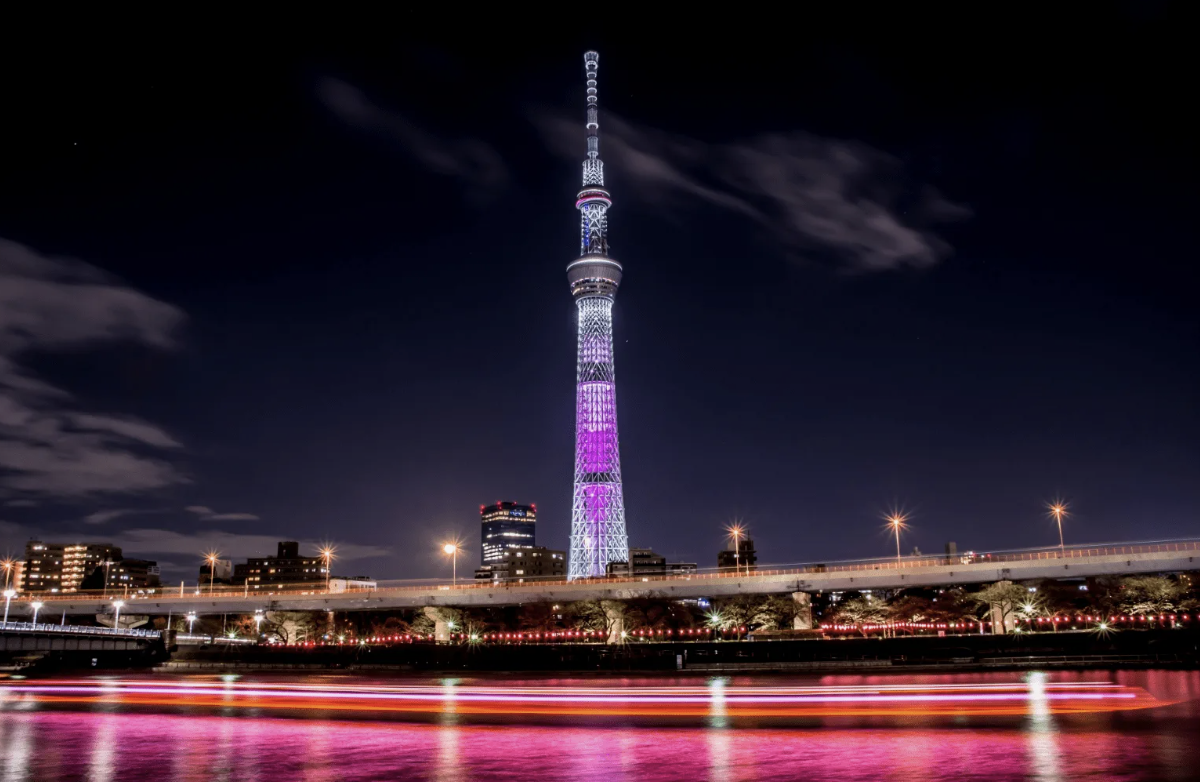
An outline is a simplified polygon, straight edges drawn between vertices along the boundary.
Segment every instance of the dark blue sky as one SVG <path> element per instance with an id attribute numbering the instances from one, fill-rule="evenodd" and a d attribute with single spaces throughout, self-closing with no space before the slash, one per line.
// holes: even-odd
<path id="1" fill-rule="evenodd" d="M 1042 505 L 1057 495 L 1072 502 L 1067 542 L 1185 537 L 1200 534 L 1200 429 L 1194 284 L 1197 159 L 1187 52 L 1170 5 L 1140 16 L 1096 6 L 1098 17 L 981 24 L 981 20 L 879 20 L 888 37 L 859 34 L 842 21 L 822 20 L 774 40 L 726 31 L 721 38 L 619 33 L 616 26 L 495 44 L 460 36 L 443 42 L 337 27 L 286 37 L 248 30 L 236 38 L 58 38 L 59 54 L 34 71 L 7 72 L 0 217 L 0 543 L 16 554 L 28 537 L 109 540 L 164 562 L 167 578 L 192 577 L 208 545 L 236 558 L 272 552 L 275 539 L 336 540 L 347 558 L 336 570 L 396 579 L 445 572 L 436 544 L 455 533 L 478 558 L 478 505 L 503 498 L 539 504 L 539 543 L 566 548 L 573 459 L 574 317 L 563 268 L 578 252 L 578 219 L 572 205 L 584 152 L 582 51 L 600 50 L 601 151 L 613 197 L 611 248 L 627 269 L 615 311 L 619 416 L 630 542 L 710 567 L 732 517 L 747 524 L 765 562 L 819 561 L 890 553 L 879 515 L 895 503 L 913 513 L 905 547 L 1016 548 L 1057 542 Z"/>

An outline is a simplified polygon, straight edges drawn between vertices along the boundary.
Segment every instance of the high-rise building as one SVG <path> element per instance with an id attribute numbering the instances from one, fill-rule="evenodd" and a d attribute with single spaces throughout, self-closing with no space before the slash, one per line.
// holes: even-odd
<path id="1" fill-rule="evenodd" d="M 587 85 L 586 129 L 587 158 L 583 163 L 582 188 L 575 203 L 581 214 L 581 256 L 566 267 L 578 318 L 576 448 L 568 579 L 604 576 L 608 562 L 628 560 L 628 545 L 619 452 L 612 336 L 612 311 L 615 294 L 622 278 L 622 266 L 609 255 L 607 212 L 613 201 L 604 187 L 604 172 L 598 149 L 597 51 L 588 51 L 584 56 Z"/>
<path id="2" fill-rule="evenodd" d="M 233 569 L 232 582 L 236 584 L 246 584 L 251 589 L 260 589 L 266 586 L 292 584 L 324 584 L 327 579 L 327 572 L 324 560 L 318 555 L 307 557 L 299 555 L 297 542 L 291 541 L 278 542 L 276 557 L 249 558 L 245 564 L 239 564 Z"/>
<path id="3" fill-rule="evenodd" d="M 501 501 L 489 506 L 480 506 L 481 528 L 481 564 L 485 565 L 499 562 L 507 549 L 528 548 L 536 546 L 536 506 Z"/>
<path id="4" fill-rule="evenodd" d="M 109 592 L 125 592 L 132 590 L 153 590 L 160 587 L 160 568 L 155 561 L 127 558 L 123 558 L 104 567 L 97 567 L 84 579 L 79 588 L 84 591 L 93 590 L 99 591 L 105 588 L 105 579 L 107 578 Z"/>
<path id="5" fill-rule="evenodd" d="M 31 540 L 26 543 L 25 556 L 24 589 L 28 591 L 63 592 L 73 592 L 79 589 L 84 579 L 100 568 L 108 568 L 111 573 L 111 566 L 122 559 L 122 550 L 109 543 L 86 543 L 72 544 L 48 543 L 37 540 Z"/>
<path id="6" fill-rule="evenodd" d="M 489 581 L 494 582 L 562 579 L 565 575 L 566 552 L 538 546 L 533 547 L 505 549 L 498 560 L 481 566 L 475 570 L 475 581 Z"/>

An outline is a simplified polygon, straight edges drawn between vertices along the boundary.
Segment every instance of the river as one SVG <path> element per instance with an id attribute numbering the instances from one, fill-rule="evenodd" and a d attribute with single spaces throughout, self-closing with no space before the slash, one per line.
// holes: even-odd
<path id="1" fill-rule="evenodd" d="M 0 683 L 0 767 L 4 780 L 177 781 L 290 780 L 338 782 L 345 780 L 608 780 L 764 781 L 769 780 L 1200 780 L 1200 671 L 1088 671 L 908 676 L 661 678 L 427 679 L 348 676 L 268 677 L 188 677 L 161 675 L 12 680 Z"/>

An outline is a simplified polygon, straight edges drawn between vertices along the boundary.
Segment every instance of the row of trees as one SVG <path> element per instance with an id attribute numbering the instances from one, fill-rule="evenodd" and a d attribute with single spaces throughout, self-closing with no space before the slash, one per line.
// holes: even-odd
<path id="1" fill-rule="evenodd" d="M 437 618 L 452 624 L 455 632 L 469 635 L 496 632 L 549 632 L 575 630 L 610 633 L 618 626 L 631 633 L 640 630 L 681 630 L 705 628 L 738 635 L 791 630 L 799 607 L 789 594 L 781 595 L 743 595 L 704 603 L 651 597 L 621 601 L 582 601 L 567 603 L 531 603 L 520 606 L 466 609 L 436 608 L 432 617 L 420 609 L 372 613 L 266 612 L 258 622 L 253 615 L 203 616 L 195 623 L 194 632 L 263 638 L 289 644 L 325 640 L 351 640 L 412 634 L 433 635 Z M 977 590 L 947 589 L 906 589 L 887 595 L 845 592 L 835 603 L 831 595 L 814 595 L 813 608 L 816 624 L 866 625 L 908 622 L 933 623 L 988 619 L 994 610 L 1008 620 L 1086 614 L 1105 616 L 1184 613 L 1200 611 L 1200 604 L 1189 580 L 1156 576 L 1138 576 L 1090 583 L 1084 591 L 1077 584 L 1046 581 L 1035 584 L 996 583 Z M 188 629 L 184 619 L 176 617 L 175 629 Z"/>
<path id="2" fill-rule="evenodd" d="M 959 589 L 935 590 L 910 590 L 885 599 L 869 594 L 849 595 L 825 612 L 834 623 L 853 625 L 916 622 L 956 622 L 989 618 L 995 611 L 1007 621 L 1015 619 L 1034 620 L 1043 617 L 1068 616 L 1083 614 L 1101 616 L 1174 614 L 1200 610 L 1200 599 L 1192 592 L 1190 580 L 1159 576 L 1135 576 L 1118 579 L 1094 581 L 1081 590 L 1079 584 L 1045 581 L 1035 584 L 996 583 L 973 592 Z"/>

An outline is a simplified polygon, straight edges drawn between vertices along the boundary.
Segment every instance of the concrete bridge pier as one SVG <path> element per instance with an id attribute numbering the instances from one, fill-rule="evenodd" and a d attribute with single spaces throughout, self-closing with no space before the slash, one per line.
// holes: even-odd
<path id="1" fill-rule="evenodd" d="M 140 627 L 147 624 L 151 618 L 147 615 L 128 615 L 122 614 L 120 617 L 120 629 L 132 629 Z M 106 627 L 114 627 L 114 614 L 96 614 L 95 618 L 98 625 Z"/>
<path id="2" fill-rule="evenodd" d="M 450 636 L 450 620 L 447 619 L 440 608 L 431 606 L 427 606 L 423 610 L 426 616 L 435 622 L 435 626 L 434 637 L 436 642 L 443 643 L 449 643 L 451 639 Z"/>
<path id="3" fill-rule="evenodd" d="M 811 595 L 806 592 L 795 592 L 791 594 L 796 608 L 796 612 L 793 622 L 793 630 L 812 630 L 813 624 L 811 602 Z"/>
<path id="4" fill-rule="evenodd" d="M 619 644 L 624 642 L 625 625 L 624 621 L 626 609 L 624 605 L 615 601 L 602 601 L 602 606 L 605 613 L 609 630 L 607 644 Z"/>

